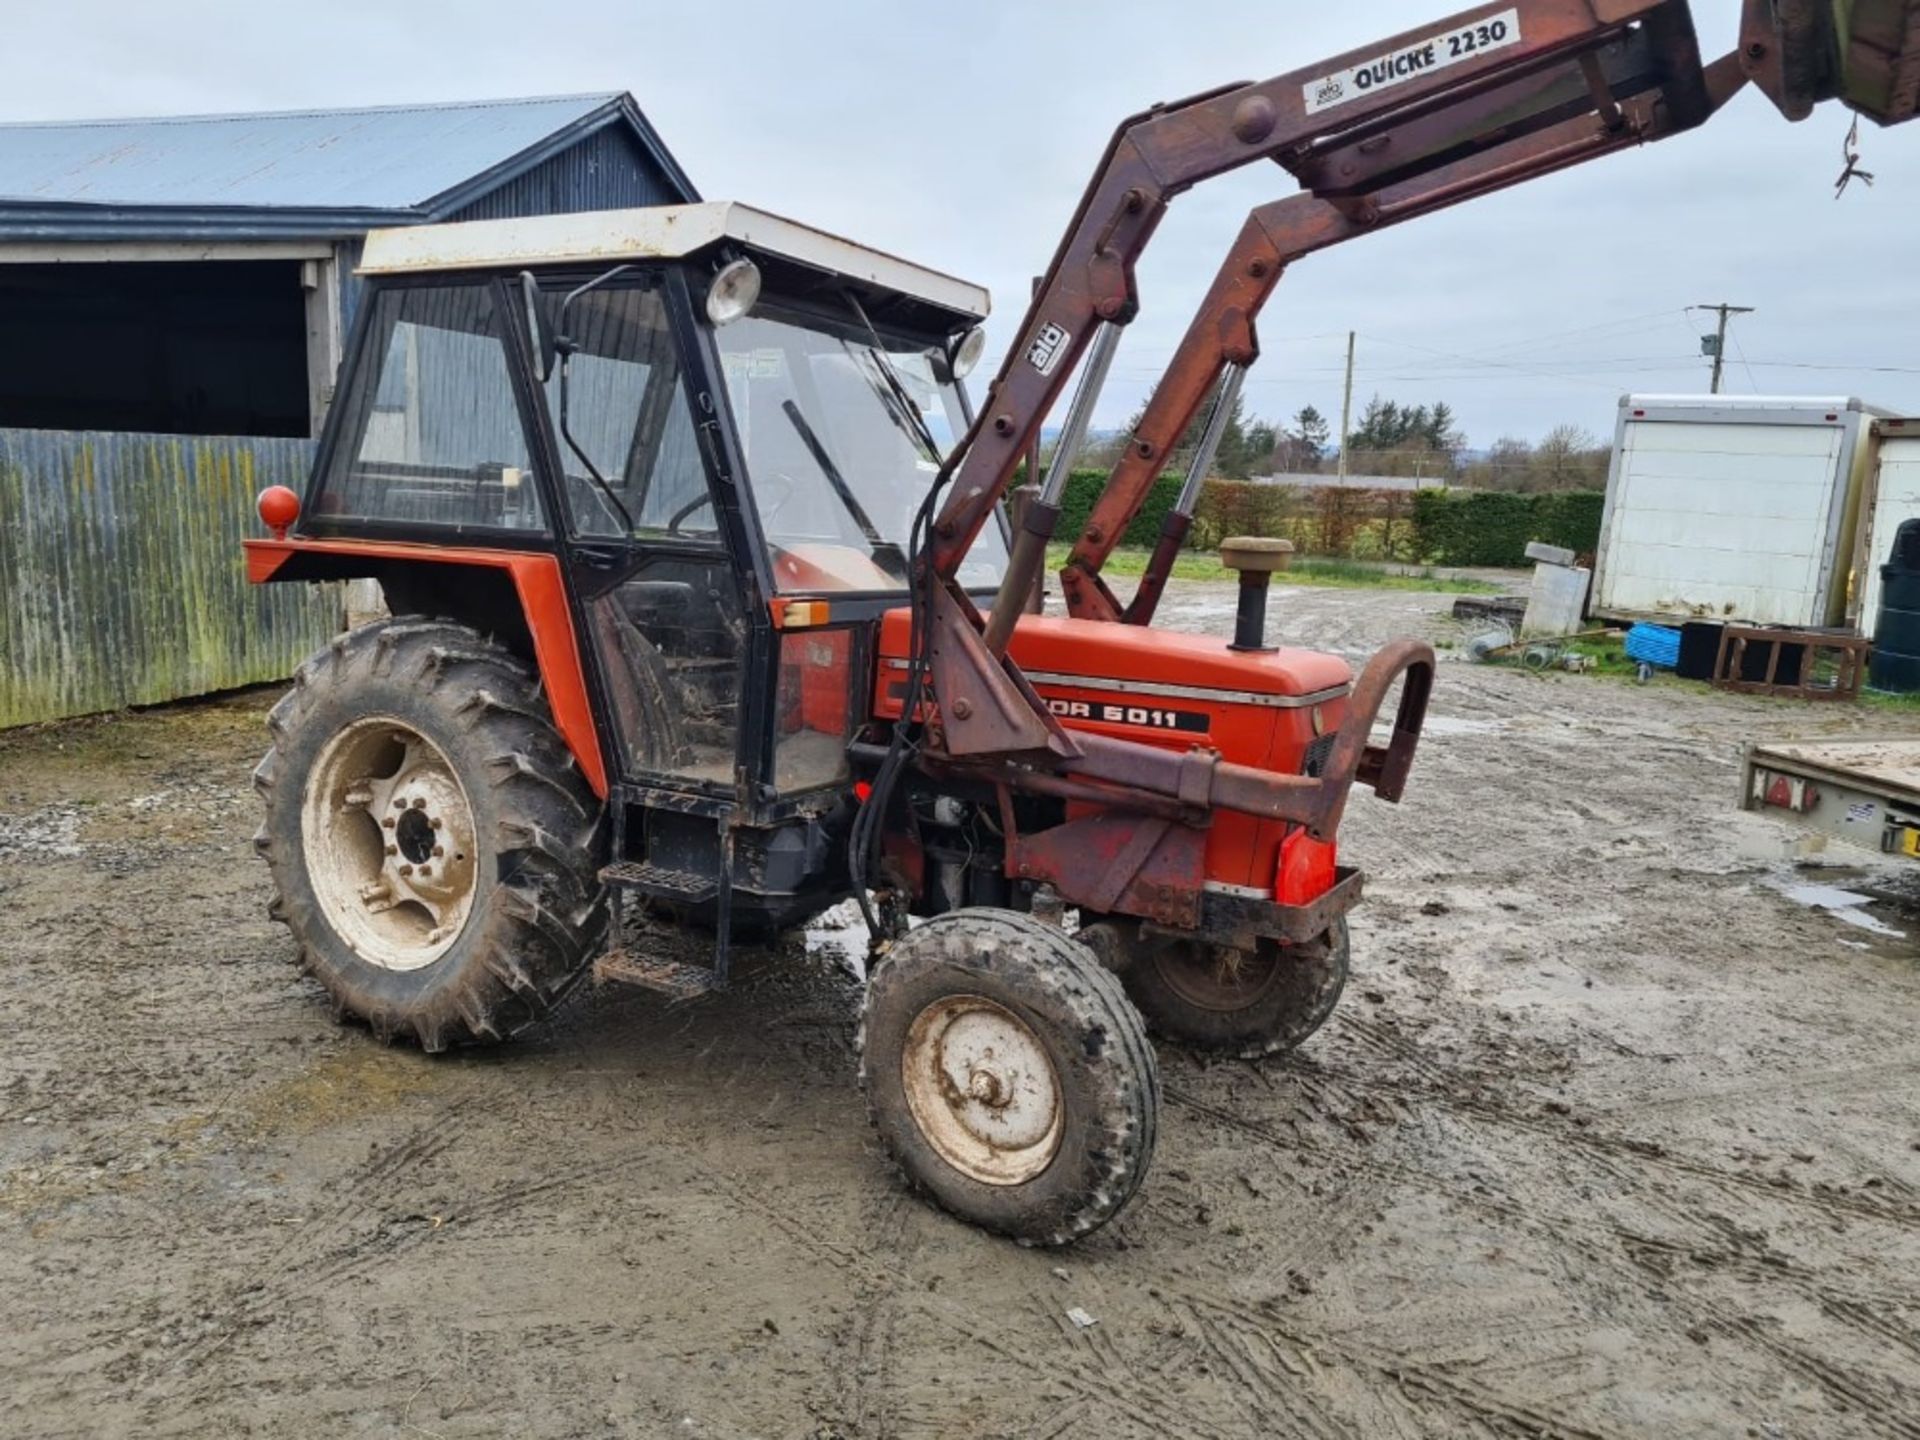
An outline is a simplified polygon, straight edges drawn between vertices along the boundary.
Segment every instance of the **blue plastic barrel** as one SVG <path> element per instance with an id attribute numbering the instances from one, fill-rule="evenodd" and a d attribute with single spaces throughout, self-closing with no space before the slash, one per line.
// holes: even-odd
<path id="1" fill-rule="evenodd" d="M 1628 658 L 1657 668 L 1672 669 L 1678 665 L 1682 633 L 1677 629 L 1638 622 L 1628 630 L 1624 644 L 1625 653 Z"/>

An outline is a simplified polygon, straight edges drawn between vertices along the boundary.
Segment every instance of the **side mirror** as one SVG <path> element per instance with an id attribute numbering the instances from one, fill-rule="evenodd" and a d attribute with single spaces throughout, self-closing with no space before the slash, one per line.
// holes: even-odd
<path id="1" fill-rule="evenodd" d="M 531 272 L 523 271 L 520 276 L 524 315 L 534 373 L 540 383 L 545 384 L 554 372 L 559 352 L 555 328 L 535 277 Z"/>

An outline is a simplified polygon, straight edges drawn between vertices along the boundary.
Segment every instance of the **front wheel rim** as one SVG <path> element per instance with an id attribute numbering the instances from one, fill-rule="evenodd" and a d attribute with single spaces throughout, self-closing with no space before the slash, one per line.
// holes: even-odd
<path id="1" fill-rule="evenodd" d="M 908 1107 L 920 1132 L 941 1159 L 968 1178 L 987 1185 L 1010 1186 L 1027 1182 L 1046 1170 L 1059 1151 L 1064 1129 L 1064 1106 L 1059 1079 L 1052 1060 L 1032 1028 L 1007 1008 L 978 995 L 955 995 L 931 1003 L 913 1020 L 902 1056 L 902 1076 Z"/>
<path id="2" fill-rule="evenodd" d="M 310 769 L 302 800 L 301 822 L 304 857 L 310 886 L 327 921 L 358 958 L 382 969 L 411 972 L 435 963 L 452 947 L 471 916 L 479 872 L 475 821 L 467 793 L 442 750 L 417 729 L 391 717 L 367 717 L 345 726 L 324 744 Z"/>

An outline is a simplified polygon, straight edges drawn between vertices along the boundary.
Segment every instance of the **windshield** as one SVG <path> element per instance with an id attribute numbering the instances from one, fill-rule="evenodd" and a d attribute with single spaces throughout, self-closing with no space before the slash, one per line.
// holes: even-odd
<path id="1" fill-rule="evenodd" d="M 782 590 L 898 590 L 907 585 L 907 551 L 912 520 L 939 468 L 918 435 L 921 422 L 943 456 L 963 432 L 964 420 L 956 388 L 935 378 L 931 349 L 881 334 L 882 354 L 850 305 L 844 323 L 763 301 L 751 315 L 716 331 L 727 387 L 761 527 L 773 547 L 776 582 Z M 997 586 L 1007 560 L 1001 532 L 992 524 L 984 527 L 958 578 L 968 589 Z"/>

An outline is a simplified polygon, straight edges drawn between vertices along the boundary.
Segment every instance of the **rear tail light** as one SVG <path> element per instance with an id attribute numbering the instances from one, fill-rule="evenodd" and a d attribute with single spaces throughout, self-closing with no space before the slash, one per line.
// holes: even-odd
<path id="1" fill-rule="evenodd" d="M 1273 896 L 1278 903 L 1294 906 L 1305 905 L 1317 899 L 1333 887 L 1336 877 L 1337 842 L 1315 840 L 1302 829 L 1296 829 L 1282 840 Z"/>

